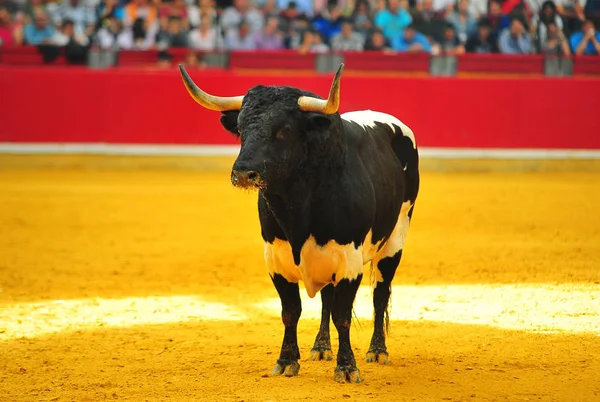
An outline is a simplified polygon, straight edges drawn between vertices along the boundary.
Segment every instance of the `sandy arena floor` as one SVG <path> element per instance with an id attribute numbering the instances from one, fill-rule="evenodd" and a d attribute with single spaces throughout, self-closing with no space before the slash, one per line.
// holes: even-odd
<path id="1" fill-rule="evenodd" d="M 600 175 L 596 173 L 423 173 L 422 187 L 401 268 L 394 281 L 391 331 L 388 341 L 391 363 L 385 366 L 363 362 L 372 331 L 370 290 L 366 279 L 359 293 L 351 337 L 364 382 L 358 386 L 333 382 L 334 362 L 314 362 L 307 360 L 318 327 L 319 301 L 302 294 L 304 310 L 298 331 L 302 357 L 300 375 L 294 378 L 268 377 L 278 355 L 283 333 L 277 296 L 264 267 L 254 195 L 234 190 L 228 183 L 228 171 L 114 171 L 3 169 L 0 173 L 0 401 L 282 401 L 291 400 L 480 401 L 600 401 Z M 334 330 L 332 341 L 337 352 L 337 338 Z"/>

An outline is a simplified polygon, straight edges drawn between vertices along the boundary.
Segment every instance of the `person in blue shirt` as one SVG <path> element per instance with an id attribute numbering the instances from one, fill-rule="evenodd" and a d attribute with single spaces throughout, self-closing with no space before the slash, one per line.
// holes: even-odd
<path id="1" fill-rule="evenodd" d="M 405 28 L 403 34 L 395 37 L 391 40 L 392 49 L 399 52 L 409 52 L 413 53 L 420 52 L 424 52 L 431 53 L 431 45 L 426 36 L 423 34 L 415 30 L 414 24 L 411 24 Z"/>
<path id="2" fill-rule="evenodd" d="M 24 39 L 28 45 L 38 45 L 51 42 L 55 32 L 54 28 L 49 23 L 48 17 L 46 13 L 41 10 L 34 15 L 34 21 L 25 26 L 23 31 Z"/>
<path id="3" fill-rule="evenodd" d="M 501 53 L 506 54 L 530 54 L 532 49 L 531 38 L 530 34 L 526 30 L 523 22 L 520 17 L 513 17 L 509 28 L 504 29 L 501 33 L 498 42 L 498 46 Z"/>
<path id="4" fill-rule="evenodd" d="M 570 43 L 572 50 L 575 55 L 600 55 L 600 33 L 596 32 L 592 21 L 587 20 L 583 22 L 582 30 L 571 35 L 570 39 Z"/>
<path id="5" fill-rule="evenodd" d="M 313 20 L 312 24 L 321 34 L 327 44 L 331 39 L 332 37 L 341 32 L 341 25 L 343 18 L 341 11 L 339 7 L 336 3 L 330 3 L 328 6 L 328 13 L 323 13 L 316 16 Z"/>
<path id="6" fill-rule="evenodd" d="M 393 41 L 397 37 L 401 36 L 405 28 L 412 23 L 413 18 L 407 10 L 408 6 L 408 0 L 388 0 L 388 8 L 378 12 L 375 17 L 374 20 L 375 25 L 382 30 L 384 35 L 389 41 Z"/>

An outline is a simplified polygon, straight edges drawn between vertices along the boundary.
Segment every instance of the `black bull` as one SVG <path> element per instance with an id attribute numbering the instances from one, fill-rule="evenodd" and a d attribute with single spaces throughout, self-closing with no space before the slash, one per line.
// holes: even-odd
<path id="1" fill-rule="evenodd" d="M 392 115 L 367 110 L 339 114 L 341 65 L 333 81 L 328 99 L 293 87 L 255 86 L 242 96 L 219 97 L 208 94 L 197 87 L 181 65 L 180 69 L 187 91 L 202 106 L 222 113 L 221 122 L 225 129 L 239 137 L 242 146 L 232 169 L 231 180 L 234 185 L 257 190 L 259 215 L 266 265 L 282 303 L 282 319 L 285 330 L 279 358 L 271 374 L 293 376 L 298 375 L 300 354 L 297 342 L 297 326 L 302 310 L 298 282 L 303 281 L 310 298 L 320 291 L 322 303 L 322 320 L 311 354 L 313 360 L 332 360 L 329 325 L 331 318 L 338 332 L 339 344 L 334 379 L 340 382 L 361 382 L 361 376 L 350 344 L 350 330 L 353 303 L 363 276 L 363 265 L 370 263 L 374 295 L 374 329 L 366 361 L 388 363 L 385 333 L 389 321 L 387 310 L 392 280 L 399 264 L 419 188 L 419 156 L 413 132 Z"/>

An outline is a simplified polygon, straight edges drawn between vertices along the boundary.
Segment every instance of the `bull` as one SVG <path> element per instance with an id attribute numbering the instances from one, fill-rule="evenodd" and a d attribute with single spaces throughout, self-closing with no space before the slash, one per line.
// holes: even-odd
<path id="1" fill-rule="evenodd" d="M 282 345 L 272 375 L 298 376 L 300 354 L 297 339 L 297 327 L 302 309 L 298 281 L 303 281 L 308 296 L 313 299 L 319 291 L 323 307 L 320 327 L 311 351 L 311 360 L 333 360 L 330 338 L 330 320 L 335 326 L 339 340 L 334 381 L 358 383 L 362 381 L 350 341 L 350 331 L 354 301 L 363 277 L 363 268 L 369 264 L 373 288 L 374 328 L 365 361 L 386 364 L 389 358 L 386 345 L 386 335 L 389 322 L 388 307 L 392 281 L 400 261 L 419 189 L 419 156 L 414 134 L 410 128 L 389 114 L 367 110 L 339 114 L 341 74 L 345 65 L 341 64 L 333 80 L 328 98 L 324 99 L 307 91 L 287 86 L 254 86 L 243 96 L 221 97 L 206 93 L 195 84 L 183 66 L 179 66 L 184 85 L 193 99 L 206 109 L 221 112 L 220 122 L 225 129 L 240 139 L 241 148 L 231 170 L 231 181 L 234 186 L 257 191 L 259 217 L 266 267 L 281 301 L 281 314 L 284 330 Z"/>

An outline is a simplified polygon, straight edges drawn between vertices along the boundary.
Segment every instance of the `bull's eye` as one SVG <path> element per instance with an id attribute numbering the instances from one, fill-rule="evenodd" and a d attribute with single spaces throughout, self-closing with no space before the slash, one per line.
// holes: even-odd
<path id="1" fill-rule="evenodd" d="M 289 124 L 286 124 L 275 133 L 275 138 L 279 140 L 283 139 L 286 135 L 290 132 L 291 128 Z"/>

